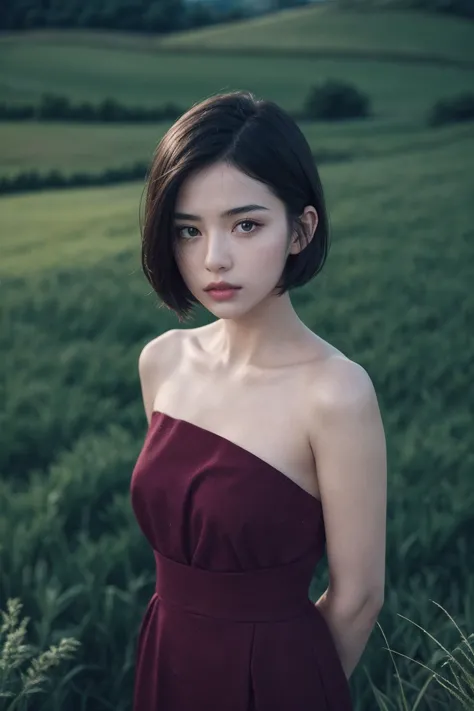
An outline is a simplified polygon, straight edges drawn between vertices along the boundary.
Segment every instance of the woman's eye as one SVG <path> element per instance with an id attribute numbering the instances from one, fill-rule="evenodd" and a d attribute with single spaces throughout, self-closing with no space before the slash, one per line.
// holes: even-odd
<path id="1" fill-rule="evenodd" d="M 181 237 L 186 236 L 182 234 L 184 230 L 194 230 L 197 232 L 198 232 L 197 228 L 191 227 L 182 227 L 178 228 L 178 235 Z M 191 237 L 196 236 L 195 234 L 193 235 L 186 235 Z"/>
<path id="2" fill-rule="evenodd" d="M 242 226 L 246 225 L 251 227 L 256 226 L 259 224 L 254 221 L 250 220 L 244 220 L 239 223 L 240 226 Z M 245 232 L 249 232 L 252 230 L 248 229 L 244 229 L 243 231 Z"/>
<path id="3" fill-rule="evenodd" d="M 177 227 L 177 232 L 179 237 L 184 238 L 192 238 L 196 236 L 200 232 L 197 228 L 190 226 L 184 226 L 180 227 Z M 252 220 L 243 220 L 236 225 L 238 226 L 242 226 L 243 232 L 246 233 L 251 233 L 253 227 L 260 227 L 259 223 Z M 184 234 L 187 229 L 188 233 Z"/>

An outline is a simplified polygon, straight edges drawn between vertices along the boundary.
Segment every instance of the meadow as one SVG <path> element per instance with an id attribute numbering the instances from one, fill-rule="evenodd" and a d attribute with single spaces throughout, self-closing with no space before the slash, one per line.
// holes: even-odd
<path id="1" fill-rule="evenodd" d="M 292 292 L 294 306 L 307 325 L 366 368 L 375 383 L 387 435 L 389 470 L 386 594 L 379 622 L 392 648 L 430 666 L 440 661 L 436 644 L 400 616 L 415 621 L 451 649 L 459 642 L 456 631 L 431 600 L 443 605 L 468 635 L 474 631 L 474 574 L 471 561 L 474 532 L 473 446 L 472 439 L 474 356 L 470 327 L 474 321 L 474 298 L 471 293 L 474 227 L 474 131 L 471 124 L 429 130 L 423 120 L 432 101 L 472 86 L 474 24 L 413 13 L 340 13 L 313 8 L 247 22 L 245 34 L 239 23 L 161 39 L 87 33 L 40 33 L 0 38 L 0 62 L 9 69 L 0 81 L 0 99 L 28 102 L 47 90 L 90 101 L 110 96 L 130 103 L 159 104 L 172 100 L 185 108 L 211 92 L 247 87 L 296 111 L 311 84 L 336 73 L 370 93 L 376 113 L 372 119 L 337 123 L 301 123 L 315 156 L 340 153 L 338 160 L 321 160 L 320 170 L 331 216 L 332 246 L 326 268 L 314 282 Z M 67 636 L 82 643 L 73 660 L 59 668 L 46 695 L 33 696 L 34 711 L 130 709 L 136 633 L 154 586 L 154 560 L 131 512 L 128 486 L 147 428 L 138 379 L 138 355 L 145 342 L 178 324 L 176 317 L 160 305 L 140 270 L 139 210 L 144 186 L 141 182 L 114 186 L 21 194 L 0 198 L 2 325 L 0 340 L 4 373 L 0 417 L 0 610 L 9 597 L 19 597 L 29 618 L 28 641 L 42 648 Z M 0 175 L 27 169 L 96 170 L 148 159 L 168 125 L 93 125 L 13 122 L 0 124 L 3 149 Z M 402 709 L 393 664 L 377 627 L 350 682 L 356 711 L 379 710 L 368 675 L 391 709 Z M 411 703 L 429 674 L 412 661 L 395 659 Z M 454 701 L 433 682 L 418 707 L 418 711 L 459 711 Z M 255 46 L 273 50 L 281 44 L 283 49 L 307 48 L 315 57 L 246 56 Z M 325 558 L 314 573 L 309 595 L 314 601 L 328 585 Z M 214 320 L 207 311 L 198 308 L 190 328 Z M 406 54 L 399 62 L 379 58 L 383 49 Z M 348 58 L 348 53 L 371 50 L 373 58 Z M 340 58 L 315 55 L 338 51 Z"/>
<path id="2" fill-rule="evenodd" d="M 12 78 L 17 79 L 20 67 L 15 71 L 12 66 L 15 56 L 19 66 L 24 52 L 27 58 L 37 52 L 35 43 L 66 47 L 71 45 L 97 51 L 117 49 L 128 53 L 121 57 L 121 72 L 130 61 L 137 62 L 136 53 L 140 55 L 177 49 L 183 52 L 210 49 L 214 51 L 231 51 L 243 54 L 243 58 L 253 53 L 262 54 L 269 51 L 303 53 L 318 56 L 372 55 L 373 60 L 388 53 L 396 54 L 401 59 L 433 62 L 434 60 L 471 66 L 474 61 L 474 48 L 472 42 L 472 24 L 451 16 L 440 17 L 429 13 L 374 10 L 362 12 L 337 9 L 328 4 L 306 8 L 297 8 L 267 15 L 248 21 L 236 22 L 165 35 L 145 35 L 135 33 L 63 30 L 59 33 L 47 30 L 21 34 L 26 41 L 18 43 L 17 33 L 4 34 L 1 39 L 9 58 L 9 79 L 4 78 L 3 83 L 13 84 Z"/>

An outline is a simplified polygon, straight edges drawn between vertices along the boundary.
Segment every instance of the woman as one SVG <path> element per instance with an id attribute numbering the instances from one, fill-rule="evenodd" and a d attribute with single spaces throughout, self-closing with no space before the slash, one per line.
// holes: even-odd
<path id="1" fill-rule="evenodd" d="M 139 629 L 133 711 L 346 711 L 352 708 L 348 680 L 364 649 L 383 603 L 385 566 L 386 480 L 385 438 L 376 396 L 366 371 L 304 325 L 292 307 L 288 289 L 308 283 L 322 268 L 328 249 L 328 219 L 320 181 L 308 144 L 298 126 L 282 109 L 245 91 L 211 97 L 187 111 L 170 129 L 157 147 L 149 177 L 143 236 L 143 269 L 158 296 L 183 320 L 198 301 L 217 318 L 204 327 L 170 330 L 148 343 L 139 356 L 139 375 L 149 429 L 132 475 L 131 492 L 134 513 L 153 550 L 156 563 L 156 588 Z M 315 604 L 307 597 L 312 575 L 326 548 L 330 577 L 329 587 Z"/>

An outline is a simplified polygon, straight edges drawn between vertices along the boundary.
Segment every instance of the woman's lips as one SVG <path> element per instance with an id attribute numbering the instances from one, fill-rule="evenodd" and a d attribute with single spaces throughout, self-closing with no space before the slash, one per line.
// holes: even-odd
<path id="1" fill-rule="evenodd" d="M 217 301 L 224 301 L 233 298 L 240 289 L 240 288 L 216 289 L 212 289 L 207 291 L 208 295 L 209 293 L 213 299 Z"/>

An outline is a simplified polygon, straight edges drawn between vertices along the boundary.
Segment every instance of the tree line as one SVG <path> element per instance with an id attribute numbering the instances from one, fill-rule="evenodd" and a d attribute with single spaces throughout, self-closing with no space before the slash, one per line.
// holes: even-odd
<path id="1" fill-rule="evenodd" d="M 215 0 L 211 2 L 204 0 L 196 0 L 192 2 L 185 0 L 82 0 L 78 2 L 74 0 L 21 0 L 1 0 L 0 5 L 0 30 L 22 30 L 40 28 L 79 28 L 102 29 L 142 32 L 165 33 L 236 20 L 264 12 L 264 10 L 255 8 L 253 3 L 236 0 Z M 307 5 L 312 0 L 270 0 L 265 11 L 271 11 L 288 7 Z"/>
<path id="2" fill-rule="evenodd" d="M 349 9 L 384 9 L 415 10 L 438 13 L 443 13 L 466 18 L 474 18 L 474 0 L 336 0 L 339 6 Z"/>
<path id="3" fill-rule="evenodd" d="M 61 0 L 1 0 L 0 5 L 0 30 L 23 30 L 41 28 L 83 28 L 158 33 L 166 33 L 240 19 L 254 15 L 286 8 L 311 4 L 311 0 L 269 0 L 265 11 L 261 5 L 258 10 L 252 2 L 237 0 L 215 0 L 211 2 L 204 0 L 121 0 Z M 353 9 L 376 8 L 408 8 L 446 13 L 474 18 L 474 0 L 327 0 Z"/>
<path id="4" fill-rule="evenodd" d="M 176 120 L 186 109 L 171 102 L 156 107 L 134 106 L 128 106 L 112 98 L 107 97 L 96 103 L 86 101 L 74 103 L 67 97 L 50 93 L 43 93 L 36 104 L 10 104 L 4 101 L 0 102 L 0 121 L 36 120 L 41 121 L 74 121 L 87 123 L 92 122 L 154 122 Z"/>

